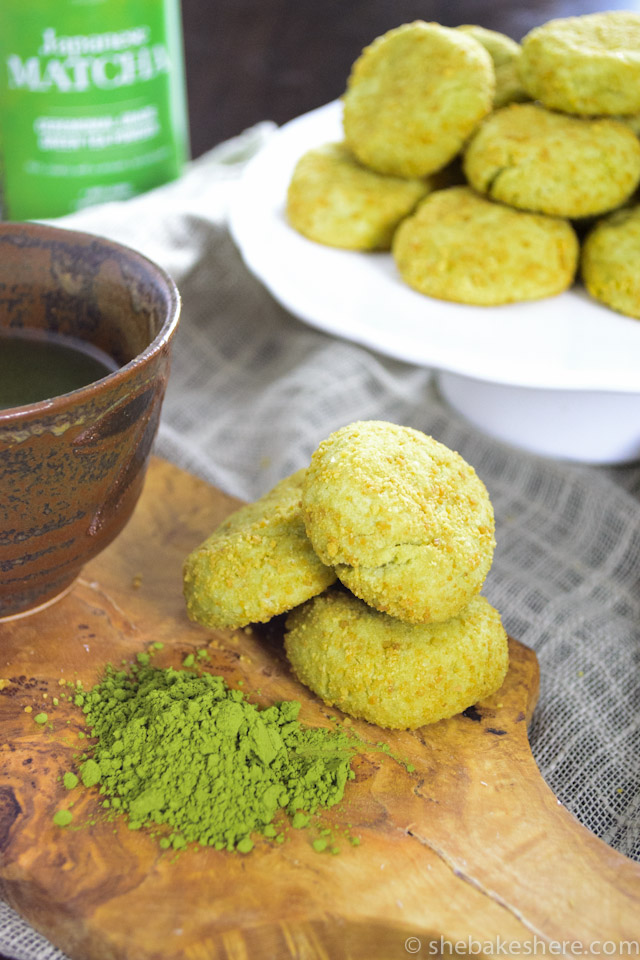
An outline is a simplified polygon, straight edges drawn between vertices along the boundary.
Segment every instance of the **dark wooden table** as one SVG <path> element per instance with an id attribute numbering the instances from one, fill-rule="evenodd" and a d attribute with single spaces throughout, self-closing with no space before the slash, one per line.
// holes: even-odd
<path id="1" fill-rule="evenodd" d="M 555 17 L 565 17 L 608 9 L 640 9 L 640 0 L 612 3 L 605 0 L 542 0 L 523 2 L 516 0 L 208 0 L 182 0 L 192 151 L 193 157 L 260 120 L 269 119 L 282 123 L 341 95 L 351 65 L 365 45 L 388 29 L 416 19 L 438 22 L 448 26 L 475 23 L 503 32 L 519 41 L 531 28 Z"/>

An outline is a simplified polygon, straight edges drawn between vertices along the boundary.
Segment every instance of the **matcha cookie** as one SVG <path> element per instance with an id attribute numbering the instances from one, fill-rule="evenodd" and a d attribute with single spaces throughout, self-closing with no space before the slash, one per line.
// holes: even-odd
<path id="1" fill-rule="evenodd" d="M 567 289 L 573 281 L 579 252 L 576 234 L 568 221 L 538 214 L 522 212 L 486 199 L 467 187 L 456 187 L 433 193 L 420 203 L 415 213 L 401 223 L 394 236 L 392 251 L 400 274 L 406 283 L 421 293 L 439 299 L 484 306 L 538 299 L 555 295 Z"/>
<path id="2" fill-rule="evenodd" d="M 457 615 L 443 623 L 407 624 L 372 609 L 350 594 L 333 590 L 310 601 L 288 615 L 286 623 L 285 650 L 297 677 L 329 705 L 335 705 L 346 713 L 386 728 L 411 729 L 453 716 L 499 690 L 508 669 L 508 642 L 498 614 L 482 596 L 476 597 Z"/>
<path id="3" fill-rule="evenodd" d="M 359 250 L 389 249 L 393 233 L 398 223 L 411 212 L 419 200 L 430 191 L 429 181 L 386 176 L 368 169 L 359 163 L 344 144 L 331 143 L 309 151 L 297 162 L 288 190 L 286 210 L 288 221 L 297 231 L 316 242 L 335 247 Z"/>
<path id="4" fill-rule="evenodd" d="M 597 215 L 614 209 L 626 201 L 640 181 L 640 142 L 628 126 L 615 120 L 578 118 L 556 113 L 534 104 L 513 104 L 495 112 L 485 120 L 468 145 L 464 159 L 464 169 L 470 184 L 477 190 L 516 208 L 569 218 L 578 218 Z"/>
<path id="5" fill-rule="evenodd" d="M 533 29 L 523 38 L 520 74 L 523 85 L 531 97 L 551 108 L 578 115 L 599 115 L 631 114 L 640 112 L 640 14 L 627 11 L 611 11 L 553 20 Z"/>
<path id="6" fill-rule="evenodd" d="M 471 466 L 457 453 L 417 430 L 379 421 L 363 421 L 342 428 L 321 443 L 313 455 L 303 484 L 303 515 L 308 535 L 322 562 L 333 565 L 340 580 L 356 595 L 377 609 L 408 622 L 442 621 L 456 614 L 479 591 L 490 567 L 495 544 L 493 511 L 486 489 Z"/>
<path id="7" fill-rule="evenodd" d="M 491 111 L 495 86 L 495 77 L 492 60 L 485 48 L 472 37 L 460 31 L 435 24 L 417 21 L 389 31 L 366 48 L 353 66 L 344 97 L 343 127 L 347 144 L 362 163 L 381 173 L 406 177 L 422 177 L 441 169 L 457 154 L 480 120 Z"/>
<path id="8" fill-rule="evenodd" d="M 517 42 L 502 33 L 474 25 L 465 24 L 456 28 L 470 35 L 485 47 L 492 59 L 495 73 L 496 85 L 493 102 L 494 109 L 515 101 L 524 101 L 530 99 L 523 87 L 520 79 L 518 67 L 521 55 L 521 47 Z"/>
<path id="9" fill-rule="evenodd" d="M 188 556 L 184 565 L 184 593 L 189 617 L 205 626 L 238 628 L 253 622 L 266 622 L 274 616 L 287 611 L 322 591 L 336 579 L 334 571 L 317 558 L 306 535 L 300 507 L 302 483 L 305 471 L 301 470 L 282 481 L 261 499 L 236 511 L 199 547 Z"/>
<path id="10" fill-rule="evenodd" d="M 599 222 L 588 235 L 583 246 L 581 267 L 583 281 L 589 293 L 595 298 L 614 310 L 640 320 L 640 206 L 635 206 L 617 211 Z"/>

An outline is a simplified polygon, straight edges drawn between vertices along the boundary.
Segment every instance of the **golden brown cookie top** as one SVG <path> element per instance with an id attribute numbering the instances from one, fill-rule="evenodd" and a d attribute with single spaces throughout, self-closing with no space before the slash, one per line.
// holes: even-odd
<path id="1" fill-rule="evenodd" d="M 432 189 L 428 179 L 408 179 L 380 174 L 363 166 L 344 143 L 329 143 L 307 151 L 297 163 L 288 188 L 286 210 L 289 223 L 303 235 L 316 242 L 340 248 L 362 250 L 389 249 L 393 233 L 398 223 L 413 210 L 418 201 Z"/>
<path id="2" fill-rule="evenodd" d="M 584 284 L 591 295 L 612 309 L 627 316 L 640 320 L 640 205 L 634 205 L 614 212 L 597 223 L 586 237 L 582 250 L 581 268 Z"/>
<path id="3" fill-rule="evenodd" d="M 521 55 L 521 47 L 516 41 L 502 33 L 472 24 L 464 24 L 455 28 L 467 33 L 483 45 L 490 55 L 493 61 L 496 78 L 496 85 L 493 104 L 494 110 L 511 102 L 528 100 L 529 96 L 522 85 L 519 74 L 519 63 Z"/>
<path id="4" fill-rule="evenodd" d="M 482 306 L 492 306 L 553 296 L 567 289 L 574 280 L 579 250 L 577 236 L 567 220 L 517 210 L 490 200 L 468 187 L 454 187 L 433 193 L 420 203 L 415 213 L 401 223 L 394 236 L 392 251 L 400 274 L 406 283 L 421 293 L 439 299 Z"/>
<path id="5" fill-rule="evenodd" d="M 236 511 L 213 532 L 210 537 L 187 557 L 183 569 L 184 593 L 189 617 L 205 626 L 238 628 L 253 622 L 265 622 L 277 615 L 287 611 L 322 591 L 337 579 L 334 571 L 320 562 L 306 535 L 300 507 L 302 482 L 305 471 L 301 470 L 282 481 L 261 499 Z"/>
<path id="6" fill-rule="evenodd" d="M 555 19 L 533 29 L 523 38 L 520 74 L 523 84 L 530 96 L 551 108 L 580 115 L 629 114 L 640 112 L 640 14 L 629 11 L 608 11 L 581 16 Z"/>
<path id="7" fill-rule="evenodd" d="M 298 678 L 326 702 L 355 717 L 360 717 L 386 728 L 415 728 L 456 714 L 499 688 L 507 671 L 508 661 L 507 638 L 498 613 L 482 596 L 477 596 L 456 616 L 443 623 L 407 624 L 374 610 L 347 592 L 333 589 L 296 609 L 286 619 L 285 650 Z"/>
<path id="8" fill-rule="evenodd" d="M 495 73 L 490 55 L 478 41 L 461 31 L 421 21 L 397 27 L 372 42 L 353 65 L 344 96 L 344 132 L 347 143 L 361 162 L 382 173 L 408 177 L 425 176 L 442 168 L 456 155 L 479 121 L 491 111 L 495 86 Z"/>
<path id="9" fill-rule="evenodd" d="M 381 421 L 361 421 L 343 427 L 322 443 L 313 455 L 303 484 L 303 515 L 308 535 L 322 562 L 334 565 L 339 578 L 356 594 L 376 608 L 411 622 L 443 620 L 457 612 L 479 591 L 489 569 L 495 544 L 493 510 L 485 487 L 469 464 L 456 452 L 417 430 Z"/>
<path id="10" fill-rule="evenodd" d="M 553 112 L 538 104 L 510 104 L 494 113 L 484 121 L 467 146 L 464 159 L 464 170 L 471 185 L 477 190 L 501 202 L 521 209 L 574 219 L 601 214 L 622 205 L 640 183 L 640 142 L 628 125 L 612 119 L 590 119 Z"/>

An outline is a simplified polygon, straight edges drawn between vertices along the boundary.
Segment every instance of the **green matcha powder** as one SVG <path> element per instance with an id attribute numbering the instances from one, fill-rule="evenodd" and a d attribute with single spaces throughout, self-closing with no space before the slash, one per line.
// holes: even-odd
<path id="1" fill-rule="evenodd" d="M 303 823 L 300 811 L 311 814 L 340 802 L 347 780 L 354 776 L 349 765 L 355 751 L 354 741 L 344 732 L 302 726 L 297 719 L 301 704 L 291 700 L 261 710 L 246 701 L 240 691 L 229 689 L 220 676 L 136 665 L 130 673 L 109 668 L 103 680 L 81 698 L 81 706 L 96 743 L 91 753 L 82 755 L 79 773 L 86 788 L 99 783 L 105 807 L 128 814 L 131 830 L 152 824 L 167 827 L 160 845 L 177 849 L 192 841 L 222 849 L 250 852 L 252 832 L 274 837 L 272 822 L 277 812 L 284 807 L 296 826 Z"/>

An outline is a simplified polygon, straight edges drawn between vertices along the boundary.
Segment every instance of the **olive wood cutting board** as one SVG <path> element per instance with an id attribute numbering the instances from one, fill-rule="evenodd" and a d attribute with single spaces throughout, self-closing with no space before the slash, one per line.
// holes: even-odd
<path id="1" fill-rule="evenodd" d="M 301 721 L 331 727 L 341 718 L 293 678 L 283 653 L 281 621 L 250 631 L 211 631 L 188 622 L 181 594 L 181 567 L 184 557 L 239 503 L 165 461 L 153 460 L 135 515 L 119 538 L 86 568 L 67 596 L 31 616 L 0 624 L 0 690 L 0 896 L 74 960 L 279 960 L 373 960 L 440 955 L 441 938 L 459 948 L 456 956 L 491 954 L 495 944 L 518 941 L 529 955 L 554 941 L 591 942 L 637 939 L 640 922 L 640 866 L 611 850 L 580 825 L 543 783 L 528 746 L 527 725 L 537 698 L 538 670 L 534 652 L 512 640 L 510 669 L 501 691 L 454 718 L 411 732 L 386 732 L 360 721 L 351 726 L 365 742 L 384 742 L 416 769 L 412 771 L 376 749 L 357 754 L 353 764 L 357 779 L 347 784 L 344 801 L 321 816 L 337 838 L 346 830 L 361 839 L 359 847 L 343 841 L 338 856 L 313 850 L 311 829 L 289 830 L 285 844 L 259 837 L 249 855 L 196 847 L 176 854 L 164 852 L 146 831 L 130 831 L 124 819 L 109 823 L 100 815 L 97 788 L 75 790 L 74 824 L 96 813 L 95 825 L 73 830 L 53 825 L 53 812 L 70 799 L 59 779 L 80 747 L 80 711 L 64 702 L 48 708 L 64 680 L 81 680 L 85 687 L 97 682 L 106 663 L 130 659 L 157 640 L 165 644 L 154 663 L 179 666 L 185 655 L 207 646 L 211 669 L 262 706 L 285 698 L 302 701 Z M 33 717 L 47 710 L 53 729 L 38 727 Z"/>

